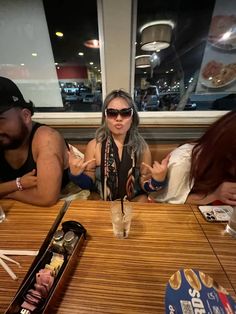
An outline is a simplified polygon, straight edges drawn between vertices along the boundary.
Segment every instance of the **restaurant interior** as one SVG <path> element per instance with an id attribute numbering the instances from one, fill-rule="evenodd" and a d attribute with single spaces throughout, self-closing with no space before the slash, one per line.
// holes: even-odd
<path id="1" fill-rule="evenodd" d="M 2 41 L 0 57 L 0 75 L 12 79 L 19 87 L 25 98 L 33 102 L 35 111 L 33 120 L 50 126 L 59 131 L 68 142 L 84 153 L 87 143 L 92 139 L 101 122 L 101 110 L 106 95 L 113 90 L 124 89 L 132 95 L 140 117 L 139 131 L 149 145 L 153 159 L 159 161 L 182 144 L 192 142 L 201 136 L 213 122 L 229 111 L 236 108 L 236 3 L 232 0 L 200 0 L 195 2 L 184 0 L 98 0 L 77 1 L 53 0 L 0 0 L 0 34 Z M 90 200 L 88 191 L 76 198 L 62 199 L 48 208 L 26 204 L 9 199 L 0 199 L 0 206 L 4 211 L 4 218 L 0 225 L 0 313 L 13 314 L 47 313 L 52 314 L 82 313 L 95 314 L 209 313 L 236 313 L 236 239 L 226 231 L 229 216 L 226 211 L 216 212 L 221 219 L 210 218 L 206 208 L 199 211 L 199 206 L 188 204 L 133 203 L 130 230 L 120 238 L 114 234 L 110 202 L 99 200 Z M 73 239 L 65 239 L 66 233 L 68 238 L 73 232 Z M 227 69 L 228 76 L 221 77 Z"/>

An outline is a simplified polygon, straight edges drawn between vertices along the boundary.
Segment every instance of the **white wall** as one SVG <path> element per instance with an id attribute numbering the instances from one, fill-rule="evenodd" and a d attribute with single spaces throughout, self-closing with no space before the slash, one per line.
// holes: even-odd
<path id="1" fill-rule="evenodd" d="M 12 79 L 20 88 L 26 100 L 31 100 L 38 106 L 52 107 L 55 106 L 63 106 L 58 82 L 50 40 L 43 5 L 41 0 L 0 0 L 0 37 L 1 41 L 0 50 L 0 75 Z M 32 53 L 37 53 L 36 57 L 32 57 Z"/>
<path id="2" fill-rule="evenodd" d="M 99 21 L 99 26 L 102 27 L 102 35 L 100 29 L 99 39 L 101 42 L 101 50 L 103 55 L 101 55 L 102 72 L 102 82 L 106 84 L 105 91 L 103 88 L 103 94 L 108 93 L 112 90 L 122 88 L 128 91 L 131 91 L 131 79 L 130 75 L 132 66 L 131 58 L 132 44 L 132 0 L 100 0 L 98 3 L 98 10 L 100 11 L 98 15 Z"/>

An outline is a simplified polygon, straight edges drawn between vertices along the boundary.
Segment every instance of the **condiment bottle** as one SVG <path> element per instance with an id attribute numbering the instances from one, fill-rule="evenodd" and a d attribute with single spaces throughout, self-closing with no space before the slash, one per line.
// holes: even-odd
<path id="1" fill-rule="evenodd" d="M 70 231 L 66 232 L 66 233 L 64 237 L 64 247 L 66 251 L 68 254 L 72 254 L 74 248 L 77 242 L 78 238 L 78 237 L 73 231 Z"/>
<path id="2" fill-rule="evenodd" d="M 53 238 L 52 247 L 53 251 L 59 253 L 63 253 L 65 252 L 63 244 L 64 242 L 64 234 L 63 230 L 58 230 L 54 233 Z"/>

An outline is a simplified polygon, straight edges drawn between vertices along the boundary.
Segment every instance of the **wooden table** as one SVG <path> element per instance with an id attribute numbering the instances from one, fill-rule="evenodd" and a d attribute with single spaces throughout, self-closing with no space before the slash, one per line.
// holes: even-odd
<path id="1" fill-rule="evenodd" d="M 205 220 L 200 212 L 196 206 L 191 206 L 198 221 L 213 250 L 224 270 L 235 291 L 236 291 L 236 240 L 228 234 L 224 232 L 226 224 L 224 223 L 209 223 Z"/>
<path id="2" fill-rule="evenodd" d="M 175 271 L 181 268 L 194 268 L 206 272 L 222 285 L 235 297 L 235 290 L 226 273 L 227 269 L 236 271 L 236 264 L 230 263 L 222 267 L 221 256 L 216 255 L 209 240 L 203 230 L 201 223 L 197 218 L 191 206 L 183 205 L 143 204 L 133 203 L 134 212 L 129 239 L 118 239 L 113 236 L 109 210 L 109 202 L 97 201 L 73 201 L 62 220 L 76 220 L 83 224 L 88 232 L 88 238 L 80 253 L 76 270 L 64 290 L 55 307 L 51 308 L 51 313 L 65 314 L 70 313 L 133 313 L 164 313 L 164 302 L 165 288 L 169 278 Z M 233 245 L 234 257 L 236 250 L 236 241 L 231 240 L 229 246 Z M 219 225 L 212 224 L 211 228 L 217 232 Z M 223 241 L 224 236 L 218 233 L 218 242 Z M 227 247 L 227 241 L 232 239 L 225 240 L 225 251 Z"/>
<path id="3" fill-rule="evenodd" d="M 48 208 L 29 205 L 14 201 L 8 200 L 0 200 L 0 205 L 3 207 L 6 214 L 6 220 L 0 224 L 0 249 L 36 250 L 39 250 L 40 247 L 61 209 L 64 203 L 61 201 L 56 205 Z M 18 268 L 18 266 L 7 261 L 7 263 L 18 277 L 17 281 L 12 280 L 2 267 L 0 265 L 0 314 L 4 313 L 17 291 L 23 279 L 34 259 L 32 256 L 9 256 L 21 264 L 22 268 Z"/>
<path id="4" fill-rule="evenodd" d="M 201 270 L 210 275 L 228 290 L 235 299 L 235 284 L 236 262 L 235 264 L 236 242 L 227 235 L 222 234 L 225 225 L 205 222 L 196 207 L 187 205 L 147 204 L 133 203 L 133 217 L 129 239 L 117 239 L 113 235 L 109 209 L 110 202 L 81 200 L 72 202 L 65 215 L 63 220 L 77 220 L 88 230 L 88 236 L 78 256 L 78 263 L 65 286 L 54 305 L 48 313 L 58 313 L 62 314 L 75 313 L 86 314 L 101 313 L 126 313 L 130 314 L 143 313 L 164 313 L 164 302 L 165 288 L 169 278 L 175 271 L 181 268 L 193 268 Z M 51 209 L 52 215 L 47 214 L 49 210 L 26 205 L 25 209 L 19 203 L 13 203 L 12 210 L 8 214 L 8 221 L 0 225 L 1 244 L 1 248 L 20 248 L 37 249 L 44 237 L 61 205 L 57 205 Z M 20 283 L 13 282 L 0 268 L 0 314 L 4 311 L 14 295 Z M 21 281 L 33 258 L 23 257 L 19 259 L 23 266 L 21 270 L 16 269 Z M 27 239 L 30 234 L 34 235 L 33 239 Z M 45 217 L 51 217 L 50 223 Z M 41 225 L 46 219 L 46 226 Z M 12 231 L 16 227 L 16 234 Z"/>

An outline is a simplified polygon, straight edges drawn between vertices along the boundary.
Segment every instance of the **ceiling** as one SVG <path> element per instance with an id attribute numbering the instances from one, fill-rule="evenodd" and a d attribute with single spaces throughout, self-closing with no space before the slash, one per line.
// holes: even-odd
<path id="1" fill-rule="evenodd" d="M 97 8 L 96 4 L 96 0 L 88 0 L 84 1 L 72 0 L 68 1 L 64 0 L 43 0 L 49 31 L 55 61 L 59 63 L 75 63 L 79 65 L 88 65 L 91 61 L 99 63 L 99 49 L 94 49 L 84 47 L 84 42 L 89 39 L 99 38 L 98 37 Z M 55 35 L 56 31 L 62 31 L 64 35 L 61 39 Z M 78 56 L 78 52 L 84 52 L 84 57 Z"/>

